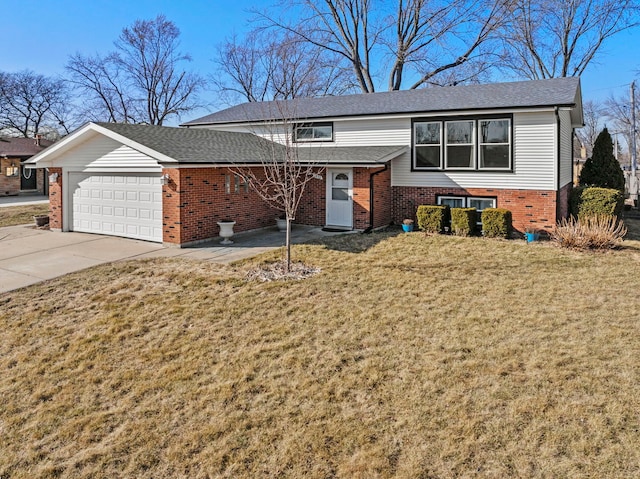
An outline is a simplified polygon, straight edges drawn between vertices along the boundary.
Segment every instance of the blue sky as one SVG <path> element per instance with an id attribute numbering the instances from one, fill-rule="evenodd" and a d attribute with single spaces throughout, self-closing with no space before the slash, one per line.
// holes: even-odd
<path id="1" fill-rule="evenodd" d="M 62 74 L 69 55 L 78 52 L 84 54 L 105 53 L 111 50 L 123 27 L 131 25 L 136 19 L 150 19 L 162 13 L 181 29 L 181 50 L 193 56 L 192 68 L 206 76 L 216 71 L 213 62 L 216 46 L 233 33 L 241 33 L 248 29 L 251 8 L 261 8 L 273 4 L 271 0 L 89 0 L 34 1 L 30 0 L 0 0 L 3 23 L 3 43 L 0 58 L 0 70 L 10 72 L 28 69 L 47 75 Z M 606 46 L 596 63 L 591 64 L 582 78 L 583 98 L 601 100 L 612 94 L 627 96 L 630 82 L 635 78 L 640 67 L 640 58 L 633 52 L 640 44 L 640 29 L 621 34 Z"/>

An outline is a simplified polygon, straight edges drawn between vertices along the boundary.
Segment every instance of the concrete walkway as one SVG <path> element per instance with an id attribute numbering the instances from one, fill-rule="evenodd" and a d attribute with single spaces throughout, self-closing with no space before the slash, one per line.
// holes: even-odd
<path id="1" fill-rule="evenodd" d="M 0 293 L 11 291 L 16 289 L 104 263 L 133 259 L 165 257 L 180 257 L 219 263 L 228 263 L 284 246 L 285 234 L 273 228 L 238 234 L 233 237 L 234 244 L 227 246 L 220 245 L 219 240 L 189 248 L 166 247 L 160 244 L 143 241 L 108 236 L 71 232 L 64 233 L 36 229 L 32 224 L 0 228 Z M 338 233 L 323 232 L 320 228 L 295 225 L 292 230 L 292 243 L 302 243 L 319 237 L 334 235 Z"/>

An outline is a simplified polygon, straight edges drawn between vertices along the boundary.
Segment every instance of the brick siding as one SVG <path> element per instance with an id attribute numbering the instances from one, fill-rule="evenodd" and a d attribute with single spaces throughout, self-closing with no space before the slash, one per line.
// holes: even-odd
<path id="1" fill-rule="evenodd" d="M 55 183 L 49 185 L 49 215 L 50 219 L 49 221 L 50 229 L 55 230 L 62 230 L 63 218 L 63 214 L 62 210 L 63 204 L 62 177 L 62 168 L 49 168 L 49 174 L 57 173 L 58 177 Z"/>
<path id="2" fill-rule="evenodd" d="M 401 187 L 393 187 L 393 199 L 392 214 L 394 222 L 400 223 L 403 218 L 414 218 L 417 206 L 425 204 L 436 204 L 438 196 L 459 196 L 492 197 L 497 199 L 496 207 L 509 209 L 512 213 L 514 230 L 522 232 L 528 227 L 544 230 L 549 230 L 553 228 L 557 220 L 556 216 L 557 200 L 560 199 L 561 203 L 558 209 L 561 215 L 568 210 L 568 194 L 571 185 L 566 185 L 561 192 L 540 190 L 490 189 L 471 188 L 467 189 L 457 188 Z"/>

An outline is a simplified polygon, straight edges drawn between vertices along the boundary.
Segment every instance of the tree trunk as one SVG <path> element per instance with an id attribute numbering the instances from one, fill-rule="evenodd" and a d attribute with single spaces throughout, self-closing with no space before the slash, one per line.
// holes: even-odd
<path id="1" fill-rule="evenodd" d="M 286 219 L 286 240 L 285 244 L 286 248 L 286 272 L 289 273 L 291 264 L 291 218 L 287 216 Z"/>

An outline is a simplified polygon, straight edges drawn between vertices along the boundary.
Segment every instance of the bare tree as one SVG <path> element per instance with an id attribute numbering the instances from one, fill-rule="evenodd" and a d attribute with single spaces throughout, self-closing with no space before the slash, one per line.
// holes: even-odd
<path id="1" fill-rule="evenodd" d="M 291 24 L 264 13 L 262 17 L 271 27 L 285 30 L 302 40 L 339 56 L 350 65 L 357 85 L 363 93 L 375 92 L 375 76 L 381 68 L 380 60 L 386 55 L 391 57 L 388 85 L 390 90 L 402 89 L 404 79 L 408 76 L 413 80 L 410 88 L 416 88 L 429 84 L 443 84 L 443 77 L 451 84 L 475 78 L 468 67 L 460 77 L 454 73 L 463 65 L 474 65 L 478 75 L 486 69 L 487 52 L 482 52 L 481 48 L 494 37 L 497 30 L 502 24 L 508 11 L 505 0 L 397 0 L 395 11 L 390 11 L 387 3 L 380 0 L 289 0 L 288 5 L 301 11 L 301 21 Z"/>
<path id="2" fill-rule="evenodd" d="M 318 47 L 304 42 L 287 33 L 259 30 L 254 30 L 244 37 L 233 37 L 220 46 L 216 62 L 220 72 L 212 79 L 216 87 L 232 103 L 239 98 L 248 102 L 342 94 L 352 88 L 347 81 L 344 70 L 337 59 Z"/>
<path id="3" fill-rule="evenodd" d="M 590 157 L 597 137 L 602 130 L 604 117 L 602 105 L 595 101 L 590 100 L 583 103 L 583 109 L 584 125 L 585 126 L 575 131 L 582 144 L 586 150 L 586 156 Z"/>
<path id="4" fill-rule="evenodd" d="M 412 77 L 418 76 L 409 88 L 414 89 L 427 84 L 439 85 L 460 83 L 474 79 L 490 65 L 488 61 L 489 53 L 482 50 L 482 46 L 492 39 L 503 24 L 507 13 L 506 2 L 456 0 L 450 1 L 410 0 L 398 0 L 395 22 L 395 41 L 388 44 L 393 60 L 393 66 L 389 75 L 389 90 L 401 90 L 404 70 L 408 66 L 413 66 Z"/>
<path id="5" fill-rule="evenodd" d="M 605 101 L 604 114 L 608 121 L 609 130 L 615 135 L 621 133 L 629 150 L 631 150 L 630 145 L 632 145 L 632 136 L 634 133 L 630 104 L 627 96 L 616 97 L 612 96 Z M 640 117 L 640 105 L 636 104 L 636 118 Z"/>
<path id="6" fill-rule="evenodd" d="M 620 32 L 638 25 L 638 15 L 639 9 L 637 0 L 515 0 L 513 4 L 512 18 L 504 32 L 503 38 L 506 46 L 505 66 L 521 77 L 533 79 L 574 76 L 581 75 L 598 54 L 606 40 Z"/>
<path id="7" fill-rule="evenodd" d="M 160 126 L 169 118 L 189 112 L 198 107 L 197 95 L 204 85 L 204 81 L 200 76 L 182 69 L 181 65 L 191 60 L 189 56 L 178 51 L 180 31 L 173 23 L 161 15 L 152 20 L 138 20 L 130 27 L 124 28 L 119 38 L 115 43 L 116 50 L 106 56 L 85 56 L 78 54 L 71 57 L 67 66 L 73 84 L 87 97 L 89 102 L 105 120 L 116 122 L 148 123 Z"/>
<path id="8" fill-rule="evenodd" d="M 136 99 L 131 96 L 127 86 L 125 75 L 117 68 L 113 54 L 102 58 L 99 54 L 91 57 L 77 54 L 70 57 L 66 68 L 70 75 L 70 81 L 81 93 L 85 100 L 80 113 L 86 118 L 98 121 L 129 123 L 135 123 L 139 121 L 135 107 Z"/>
<path id="9" fill-rule="evenodd" d="M 0 73 L 0 129 L 9 134 L 29 137 L 46 132 L 54 133 L 61 129 L 67 132 L 69 114 L 68 107 L 69 97 L 67 88 L 62 80 L 44 76 L 31 71 L 27 70 L 15 73 Z"/>
<path id="10" fill-rule="evenodd" d="M 318 178 L 324 169 L 323 165 L 313 161 L 311 149 L 306 147 L 303 152 L 293 141 L 294 116 L 290 115 L 285 102 L 274 102 L 275 106 L 278 110 L 280 118 L 265 124 L 261 133 L 267 132 L 261 153 L 262 159 L 259 171 L 254 168 L 237 166 L 232 168 L 235 173 L 246 179 L 250 187 L 259 195 L 261 199 L 274 208 L 283 212 L 286 220 L 286 272 L 290 272 L 291 262 L 291 222 L 295 220 L 295 215 L 308 183 Z"/>

